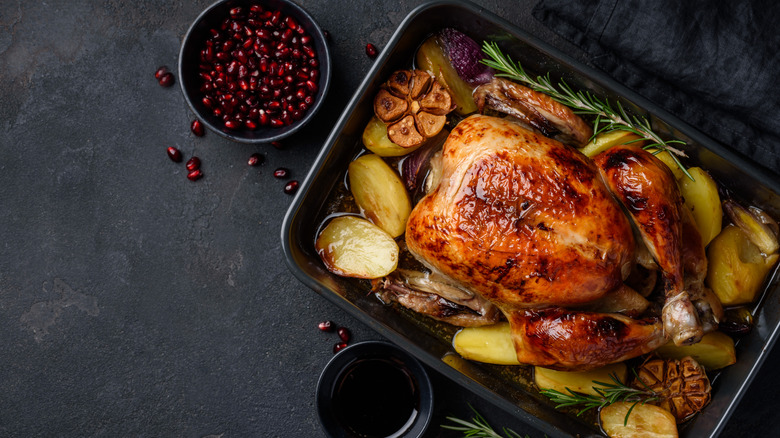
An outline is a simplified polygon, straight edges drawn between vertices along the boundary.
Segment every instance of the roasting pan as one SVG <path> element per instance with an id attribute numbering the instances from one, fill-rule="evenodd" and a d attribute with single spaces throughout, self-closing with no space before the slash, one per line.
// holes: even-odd
<path id="1" fill-rule="evenodd" d="M 528 387 L 531 378 L 523 367 L 496 366 L 466 361 L 454 353 L 451 344 L 453 328 L 393 306 L 385 306 L 369 293 L 368 282 L 339 277 L 327 271 L 315 251 L 314 243 L 322 222 L 331 214 L 328 201 L 343 182 L 348 163 L 362 150 L 361 134 L 372 115 L 372 100 L 381 83 L 395 70 L 410 67 L 417 47 L 429 35 L 445 27 L 457 28 L 477 41 L 490 40 L 498 42 L 503 51 L 522 64 L 528 72 L 537 75 L 549 72 L 555 83 L 560 78 L 576 89 L 587 89 L 613 102 L 618 100 L 627 108 L 650 119 L 656 131 L 687 141 L 688 165 L 701 165 L 736 199 L 761 207 L 775 218 L 780 217 L 780 185 L 773 175 L 748 163 L 739 156 L 600 72 L 585 66 L 482 8 L 466 1 L 429 1 L 414 9 L 399 26 L 339 118 L 287 213 L 282 226 L 281 237 L 287 263 L 297 278 L 320 295 L 330 300 L 428 365 L 469 390 L 495 404 L 551 437 L 584 436 L 601 433 L 591 418 L 580 418 L 569 412 L 557 411 L 547 399 Z M 737 342 L 737 362 L 713 377 L 713 401 L 702 413 L 679 427 L 682 437 L 716 437 L 722 430 L 777 338 L 780 321 L 780 294 L 776 269 L 770 276 L 761 298 L 754 307 L 755 325 L 753 333 Z"/>

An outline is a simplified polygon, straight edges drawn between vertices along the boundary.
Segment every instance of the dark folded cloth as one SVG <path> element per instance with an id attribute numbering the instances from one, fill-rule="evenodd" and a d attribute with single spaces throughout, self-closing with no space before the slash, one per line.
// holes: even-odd
<path id="1" fill-rule="evenodd" d="M 780 23 L 780 3 L 775 0 L 725 2 L 721 0 L 682 1 L 676 0 L 580 0 L 541 0 L 532 11 L 536 18 L 563 37 L 585 50 L 591 63 L 636 92 L 756 163 L 776 173 L 780 173 Z"/>

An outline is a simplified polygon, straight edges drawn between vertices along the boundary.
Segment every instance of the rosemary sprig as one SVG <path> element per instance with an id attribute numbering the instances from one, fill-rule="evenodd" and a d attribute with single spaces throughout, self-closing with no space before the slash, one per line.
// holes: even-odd
<path id="1" fill-rule="evenodd" d="M 675 145 L 685 145 L 685 142 L 678 140 L 665 140 L 653 131 L 647 118 L 629 115 L 618 100 L 614 106 L 608 101 L 600 99 L 588 91 L 575 91 L 562 80 L 557 87 L 552 83 L 549 74 L 533 78 L 526 73 L 521 65 L 502 53 L 496 42 L 484 41 L 482 50 L 492 59 L 484 59 L 480 62 L 500 72 L 495 76 L 504 77 L 524 83 L 532 89 L 547 94 L 553 99 L 571 108 L 575 113 L 595 116 L 594 127 L 594 137 L 598 134 L 617 130 L 630 132 L 651 142 L 644 149 L 657 148 L 656 154 L 665 151 L 669 152 L 675 163 L 689 179 L 694 180 L 692 176 L 679 160 L 678 156 L 686 157 L 685 153 Z"/>
<path id="2" fill-rule="evenodd" d="M 472 419 L 471 422 L 454 417 L 446 417 L 447 420 L 457 424 L 457 426 L 449 425 L 441 425 L 442 428 L 455 431 L 463 432 L 463 437 L 486 438 L 504 438 L 489 425 L 482 415 L 470 405 L 469 406 L 475 415 Z M 529 438 L 528 435 L 522 436 L 510 429 L 503 428 L 503 433 L 509 438 Z"/>
<path id="3" fill-rule="evenodd" d="M 593 389 L 600 395 L 585 394 L 577 393 L 567 388 L 568 394 L 556 390 L 546 389 L 540 390 L 540 393 L 550 398 L 551 402 L 556 403 L 556 408 L 579 406 L 583 408 L 575 414 L 578 416 L 591 409 L 596 408 L 600 408 L 619 401 L 633 403 L 629 409 L 624 420 L 624 424 L 626 424 L 631 413 L 636 405 L 660 400 L 660 396 L 645 385 L 645 389 L 639 389 L 628 386 L 622 383 L 616 374 L 612 373 L 610 376 L 612 382 L 602 382 L 594 381 Z"/>

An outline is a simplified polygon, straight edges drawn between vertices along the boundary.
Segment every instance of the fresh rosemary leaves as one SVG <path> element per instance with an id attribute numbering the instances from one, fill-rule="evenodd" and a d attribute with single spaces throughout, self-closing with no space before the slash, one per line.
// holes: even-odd
<path id="1" fill-rule="evenodd" d="M 457 424 L 457 426 L 449 425 L 441 425 L 442 428 L 455 431 L 462 432 L 464 437 L 487 438 L 504 438 L 489 425 L 482 415 L 469 405 L 475 415 L 472 419 L 471 422 L 454 417 L 446 417 L 447 420 Z M 528 435 L 522 436 L 510 429 L 504 428 L 503 431 L 507 438 L 529 438 Z"/>
<path id="2" fill-rule="evenodd" d="M 483 42 L 483 52 L 491 58 L 481 62 L 499 72 L 495 76 L 503 77 L 523 83 L 533 90 L 547 94 L 553 99 L 571 108 L 575 113 L 594 116 L 594 137 L 599 134 L 618 130 L 630 132 L 650 142 L 642 148 L 647 149 L 656 148 L 658 153 L 666 150 L 687 177 L 695 180 L 679 160 L 678 156 L 685 156 L 685 152 L 673 145 L 684 145 L 685 142 L 678 140 L 665 140 L 653 131 L 649 122 L 645 117 L 630 116 L 618 101 L 614 106 L 607 101 L 601 99 L 587 91 L 575 91 L 562 80 L 557 87 L 552 83 L 549 74 L 533 78 L 526 73 L 521 65 L 502 53 L 496 42 Z"/>
<path id="3" fill-rule="evenodd" d="M 610 377 L 612 382 L 603 382 L 593 381 L 593 388 L 599 395 L 582 394 L 568 390 L 568 394 L 555 390 L 543 389 L 539 392 L 546 396 L 554 403 L 556 408 L 569 407 L 581 407 L 576 415 L 578 416 L 591 409 L 597 409 L 620 401 L 624 402 L 633 403 L 625 416 L 624 425 L 628 423 L 629 416 L 636 405 L 660 401 L 660 396 L 648 387 L 641 389 L 634 388 L 623 384 L 616 374 L 612 373 Z M 475 415 L 470 421 L 465 420 L 454 417 L 445 417 L 456 425 L 440 425 L 444 429 L 462 432 L 464 437 L 489 438 L 505 438 L 490 426 L 482 415 L 469 405 Z M 510 429 L 504 428 L 503 432 L 507 438 L 528 438 L 528 435 L 522 436 Z"/>
<path id="4" fill-rule="evenodd" d="M 637 389 L 623 384 L 615 374 L 610 374 L 611 383 L 594 381 L 594 389 L 599 395 L 582 394 L 574 392 L 570 390 L 568 394 L 556 390 L 546 389 L 540 390 L 540 393 L 548 397 L 554 403 L 556 403 L 556 408 L 581 406 L 581 410 L 577 412 L 577 416 L 593 408 L 600 408 L 619 401 L 633 403 L 626 415 L 624 422 L 626 425 L 633 408 L 638 404 L 659 401 L 660 396 L 649 388 L 641 389 Z"/>

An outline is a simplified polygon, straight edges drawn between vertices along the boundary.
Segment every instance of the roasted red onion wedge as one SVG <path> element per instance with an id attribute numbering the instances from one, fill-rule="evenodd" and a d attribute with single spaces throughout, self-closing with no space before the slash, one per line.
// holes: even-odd
<path id="1" fill-rule="evenodd" d="M 459 77 L 471 85 L 476 86 L 483 84 L 491 80 L 494 75 L 493 69 L 483 64 L 481 61 L 485 56 L 480 47 L 475 41 L 466 35 L 459 31 L 451 28 L 446 28 L 441 31 L 439 38 L 445 50 L 445 52 L 456 71 Z"/>
<path id="2" fill-rule="evenodd" d="M 771 225 L 765 224 L 760 217 L 756 215 L 753 211 L 746 209 L 732 200 L 728 200 L 723 202 L 723 207 L 727 214 L 735 225 L 739 226 L 747 235 L 751 242 L 757 246 L 763 253 L 768 255 L 776 253 L 780 247 L 777 237 L 772 230 Z"/>
<path id="3" fill-rule="evenodd" d="M 440 150 L 442 145 L 449 134 L 449 130 L 443 129 L 437 136 L 430 139 L 424 146 L 410 154 L 404 159 L 401 168 L 401 173 L 402 179 L 406 188 L 409 192 L 414 192 L 423 182 L 427 173 L 431 159 L 436 152 Z"/>

